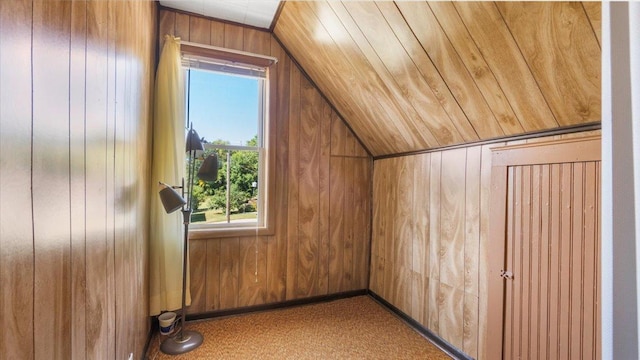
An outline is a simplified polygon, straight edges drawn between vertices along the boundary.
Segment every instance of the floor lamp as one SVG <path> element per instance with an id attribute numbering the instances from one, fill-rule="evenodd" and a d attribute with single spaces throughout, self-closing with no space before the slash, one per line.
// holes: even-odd
<path id="1" fill-rule="evenodd" d="M 184 231 L 182 278 L 182 295 L 181 324 L 179 332 L 174 336 L 169 337 L 162 342 L 160 349 L 163 353 L 174 355 L 182 354 L 190 351 L 201 345 L 204 337 L 199 332 L 191 330 L 185 330 L 186 306 L 186 285 L 188 246 L 189 227 L 193 206 L 192 193 L 196 156 L 204 151 L 203 145 L 196 131 L 191 126 L 186 139 L 186 151 L 188 155 L 188 179 L 186 191 L 183 177 L 181 186 L 170 186 L 161 182 L 159 195 L 164 208 L 168 214 L 182 208 Z M 204 181 L 215 181 L 217 177 L 218 163 L 217 158 L 214 154 L 208 156 L 203 162 L 197 174 L 198 178 Z M 181 195 L 175 189 L 182 189 Z M 188 201 L 184 198 L 188 194 Z"/>

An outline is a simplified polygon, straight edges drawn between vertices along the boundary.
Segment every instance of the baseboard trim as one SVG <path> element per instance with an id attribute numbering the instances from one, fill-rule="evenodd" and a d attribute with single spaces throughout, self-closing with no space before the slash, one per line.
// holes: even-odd
<path id="1" fill-rule="evenodd" d="M 364 289 L 338 293 L 285 301 L 281 302 L 230 309 L 220 310 L 196 314 L 187 314 L 186 320 L 189 321 L 210 319 L 235 315 L 246 314 L 255 312 L 279 309 L 326 302 L 363 295 L 368 295 L 368 290 Z"/>
<path id="2" fill-rule="evenodd" d="M 368 295 L 398 316 L 410 326 L 420 333 L 442 350 L 455 359 L 464 360 L 474 360 L 472 358 L 454 346 L 443 339 L 399 309 L 385 300 L 374 292 L 368 289 Z"/>

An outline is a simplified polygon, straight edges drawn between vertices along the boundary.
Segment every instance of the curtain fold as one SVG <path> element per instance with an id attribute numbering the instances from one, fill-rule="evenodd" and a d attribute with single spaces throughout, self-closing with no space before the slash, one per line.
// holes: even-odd
<path id="1" fill-rule="evenodd" d="M 152 178 L 150 209 L 150 280 L 149 298 L 150 315 L 154 316 L 165 310 L 173 310 L 181 308 L 182 285 L 183 233 L 182 215 L 178 212 L 166 214 L 159 198 L 157 185 L 159 181 L 172 185 L 179 185 L 183 176 L 185 143 L 185 108 L 183 72 L 180 55 L 180 39 L 166 34 L 157 70 L 155 82 L 152 165 Z M 186 297 L 187 305 L 191 303 L 189 288 L 189 274 L 187 274 L 187 286 Z"/>

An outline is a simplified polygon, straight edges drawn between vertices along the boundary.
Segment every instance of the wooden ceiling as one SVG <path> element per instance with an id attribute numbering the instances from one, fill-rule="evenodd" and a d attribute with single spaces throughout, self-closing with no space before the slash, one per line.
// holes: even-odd
<path id="1" fill-rule="evenodd" d="M 332 1 L 291 1 L 285 3 L 274 29 L 276 35 L 350 125 L 373 156 L 380 156 L 600 121 L 600 4 L 589 2 L 407 2 Z"/>

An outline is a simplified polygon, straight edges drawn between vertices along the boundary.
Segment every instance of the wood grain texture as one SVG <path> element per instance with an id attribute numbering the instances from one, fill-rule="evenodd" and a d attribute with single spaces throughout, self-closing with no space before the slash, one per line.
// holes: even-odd
<path id="1" fill-rule="evenodd" d="M 73 2 L 71 11 L 70 76 L 70 122 L 69 126 L 70 148 L 70 191 L 71 269 L 71 308 L 76 309 L 84 309 L 86 305 L 86 289 L 84 285 L 86 280 L 85 211 L 86 192 L 85 183 L 85 169 L 86 157 L 84 140 L 85 128 L 84 106 L 85 102 L 85 81 L 86 77 L 85 60 L 87 28 L 87 4 L 83 2 Z M 71 315 L 71 358 L 78 359 L 86 357 L 87 319 L 84 311 L 73 311 Z"/>
<path id="2" fill-rule="evenodd" d="M 578 122 L 591 122 L 600 120 L 600 78 L 598 69 L 600 65 L 600 47 L 581 3 L 575 2 L 559 2 L 551 4 L 529 2 L 525 3 L 497 2 L 498 8 L 526 61 L 558 123 L 563 126 L 574 124 Z M 582 64 L 576 67 L 576 63 Z"/>
<path id="3" fill-rule="evenodd" d="M 70 258 L 69 247 L 70 243 L 69 164 L 69 122 L 68 109 L 55 104 L 69 104 L 69 71 L 70 3 L 36 2 L 33 9 L 32 71 L 33 77 L 33 133 L 32 179 L 34 242 L 34 293 L 33 301 L 40 306 L 34 306 L 34 338 L 38 339 L 38 344 L 35 348 L 35 357 L 47 357 L 62 358 L 71 352 L 70 345 Z"/>
<path id="4" fill-rule="evenodd" d="M 462 20 L 452 2 L 432 2 L 428 5 L 455 51 L 468 70 L 506 135 L 519 133 L 523 131 L 523 126 L 514 112 L 490 67 L 484 59 L 480 50 L 472 38 L 466 26 L 461 26 Z M 421 33 L 418 27 L 408 17 L 408 21 L 415 30 L 419 39 L 428 35 Z M 404 14 L 410 12 L 411 8 L 402 7 Z M 427 9 L 425 17 L 429 17 Z M 422 44 L 428 50 L 427 44 Z"/>
<path id="5" fill-rule="evenodd" d="M 0 337 L 0 347 L 5 358 L 34 358 L 33 338 L 34 328 L 33 318 L 34 312 L 34 281 L 33 248 L 34 244 L 31 185 L 29 180 L 32 176 L 31 161 L 32 106 L 31 87 L 32 76 L 31 63 L 32 1 L 2 1 L 0 5 L 0 159 L 0 222 L 0 290 L 3 294 L 0 298 L 0 324 L 6 331 L 6 336 Z"/>
<path id="6" fill-rule="evenodd" d="M 582 2 L 583 7 L 586 13 L 592 28 L 597 38 L 599 45 L 602 45 L 601 34 L 602 21 L 601 16 L 602 6 L 600 2 Z"/>
<path id="7" fill-rule="evenodd" d="M 464 271 L 465 267 L 464 260 L 465 253 L 464 249 L 465 239 L 465 192 L 460 190 L 465 188 L 466 149 L 457 149 L 459 150 L 445 151 L 442 155 L 441 192 L 440 215 L 440 237 L 448 240 L 445 242 L 441 242 L 439 254 L 440 270 L 440 282 L 454 287 L 464 283 L 465 276 Z"/>
<path id="8" fill-rule="evenodd" d="M 397 86 L 390 86 L 391 91 L 396 90 L 403 91 L 399 94 L 394 93 L 394 97 L 407 98 L 409 105 L 416 111 L 416 116 L 411 116 L 410 129 L 414 129 L 426 135 L 433 135 L 438 143 L 443 144 L 475 138 L 476 134 L 466 120 L 462 124 L 455 121 L 427 121 L 426 114 L 430 114 L 430 119 L 441 119 L 448 118 L 465 119 L 458 106 L 452 106 L 454 101 L 434 67 L 415 40 L 407 28 L 398 28 L 397 23 L 404 24 L 403 20 L 398 18 L 397 8 L 391 3 L 387 4 L 393 8 L 384 15 L 376 6 L 371 6 L 365 2 L 351 2 L 344 4 L 348 16 L 353 19 L 355 25 L 351 33 L 358 31 L 362 33 L 361 38 L 356 40 L 357 46 L 361 48 L 372 47 L 365 54 L 368 61 L 373 65 L 378 74 L 388 74 L 384 81 Z M 398 42 L 394 29 L 400 34 L 407 34 L 412 41 L 408 43 Z M 425 136 L 422 141 L 434 141 Z M 419 47 L 420 51 L 412 51 Z M 380 63 L 376 65 L 377 58 Z M 385 5 L 380 2 L 379 6 Z"/>
<path id="9" fill-rule="evenodd" d="M 156 4 L 148 2 L 114 1 L 88 2 L 82 1 L 12 2 L 0 3 L 1 28 L 0 55 L 1 162 L 0 193 L 2 199 L 0 249 L 0 292 L 13 295 L 1 299 L 0 325 L 8 331 L 1 344 L 1 358 L 53 358 L 57 359 L 126 358 L 130 352 L 140 357 L 150 328 L 146 304 L 148 279 L 146 266 L 148 230 L 138 224 L 147 222 L 149 193 L 145 190 L 150 171 L 145 160 L 149 157 L 152 87 L 156 41 Z M 138 19 L 135 24 L 124 16 L 127 12 Z M 17 178 L 25 188 L 16 186 Z M 10 213 L 3 204 L 12 205 Z"/>
<path id="10" fill-rule="evenodd" d="M 479 139 L 598 121 L 600 104 L 598 100 L 599 58 L 597 54 L 599 9 L 589 3 L 511 3 L 385 2 L 319 2 L 286 2 L 274 29 L 274 34 L 292 54 L 353 129 L 374 156 L 406 152 Z M 501 9 L 538 7 L 541 11 L 527 12 L 526 21 L 515 21 Z"/>
<path id="11" fill-rule="evenodd" d="M 495 358 L 487 349 L 491 344 L 484 335 L 502 332 L 489 324 L 493 301 L 502 301 L 502 296 L 487 279 L 492 276 L 498 277 L 495 267 L 502 268 L 500 256 L 505 251 L 492 247 L 489 223 L 495 215 L 491 211 L 491 202 L 505 203 L 507 195 L 499 200 L 489 198 L 492 193 L 492 149 L 505 144 L 500 143 L 374 160 L 370 289 L 396 306 L 404 308 L 404 312 L 467 354 L 479 359 Z M 507 261 L 521 260 L 518 274 L 532 278 L 531 286 L 508 288 L 505 312 L 509 314 L 520 312 L 528 316 L 517 317 L 517 322 L 508 322 L 505 331 L 518 339 L 538 328 L 549 326 L 548 317 L 563 315 L 569 322 L 567 311 L 586 307 L 592 313 L 597 311 L 591 301 L 598 301 L 592 296 L 570 297 L 567 292 L 571 285 L 559 283 L 561 269 L 557 255 L 545 255 L 544 250 L 559 246 L 550 234 L 564 232 L 558 225 L 545 225 L 545 219 L 559 218 L 561 209 L 576 206 L 575 202 L 563 204 L 559 201 L 551 202 L 544 197 L 561 196 L 559 166 L 553 165 L 546 170 L 543 166 L 537 165 L 511 172 L 517 180 L 509 198 L 511 219 L 522 229 L 530 230 L 531 236 L 524 236 L 519 232 L 513 232 L 519 246 L 509 249 Z M 541 335 L 526 343 L 510 341 L 504 345 L 526 349 L 525 355 L 535 356 L 552 352 L 547 349 L 559 344 L 545 343 L 545 337 Z M 583 270 L 598 263 L 592 247 L 586 247 L 573 259 Z M 585 181 L 584 194 L 589 187 L 591 194 L 597 187 L 596 166 L 586 165 L 582 171 Z M 561 310 L 560 303 L 537 307 L 549 296 L 563 296 L 567 309 Z M 583 338 L 593 339 L 596 333 L 589 327 L 580 327 Z M 539 293 L 533 288 L 546 282 L 557 286 Z M 585 195 L 581 207 L 586 208 L 586 198 L 592 205 L 598 202 L 597 197 Z M 517 305 L 511 301 L 516 295 L 531 300 Z M 575 137 L 576 141 L 591 141 L 588 132 Z M 597 225 L 594 220 L 581 234 L 586 235 L 589 228 Z M 585 282 L 592 283 L 597 280 L 584 275 Z M 584 217 L 593 218 L 593 207 Z M 568 321 L 564 331 L 568 336 L 570 327 Z M 575 287 L 573 294 L 585 292 Z M 539 210 L 527 209 L 529 205 Z M 497 295 L 492 298 L 492 288 Z M 566 219 L 570 224 L 575 218 Z"/>
<path id="12" fill-rule="evenodd" d="M 209 311 L 280 302 L 286 300 L 367 288 L 370 250 L 371 179 L 372 173 L 370 156 L 338 114 L 295 64 L 275 38 L 266 32 L 170 11 L 163 9 L 159 14 L 161 33 L 172 31 L 192 40 L 210 41 L 215 46 L 226 46 L 239 50 L 274 56 L 280 61 L 269 71 L 270 90 L 274 101 L 270 102 L 270 116 L 274 116 L 272 136 L 276 136 L 275 163 L 275 234 L 269 235 L 192 240 L 191 291 L 193 305 L 188 308 L 188 313 L 195 314 Z M 211 29 L 208 38 L 205 29 Z"/>
<path id="13" fill-rule="evenodd" d="M 411 46 L 416 58 L 420 58 L 428 55 L 429 60 L 433 62 L 433 71 L 437 70 L 467 117 L 478 137 L 495 137 L 505 134 L 471 76 L 431 10 L 426 2 L 422 2 L 413 6 L 404 2 L 392 3 L 378 3 L 380 9 L 401 18 L 395 21 L 398 31 L 403 28 L 402 24 L 404 20 L 410 31 L 402 31 L 406 35 L 401 38 L 402 43 L 406 46 L 417 40 L 420 46 Z M 394 11 L 397 5 L 398 12 Z M 415 35 L 415 40 L 411 39 Z"/>

